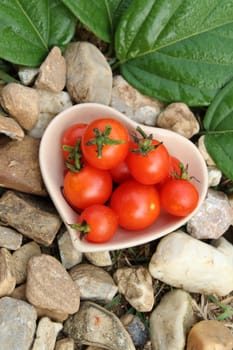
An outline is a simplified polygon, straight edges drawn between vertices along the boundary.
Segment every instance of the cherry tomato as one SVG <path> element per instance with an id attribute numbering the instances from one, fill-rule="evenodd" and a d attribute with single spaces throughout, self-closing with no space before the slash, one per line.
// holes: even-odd
<path id="1" fill-rule="evenodd" d="M 96 204 L 90 206 L 83 210 L 78 220 L 78 224 L 69 225 L 80 232 L 80 239 L 85 238 L 87 241 L 95 243 L 103 243 L 110 240 L 115 233 L 117 229 L 118 225 L 118 217 L 116 213 L 109 207 L 104 205 Z"/>
<path id="2" fill-rule="evenodd" d="M 72 125 L 70 127 L 66 129 L 62 136 L 61 140 L 62 150 L 63 157 L 66 162 L 68 158 L 73 156 L 72 153 L 73 150 L 77 142 L 77 140 L 81 138 L 85 129 L 86 129 L 87 124 L 83 123 L 80 123 Z"/>
<path id="3" fill-rule="evenodd" d="M 182 217 L 186 216 L 192 212 L 196 207 L 198 203 L 199 198 L 199 194 L 196 188 L 193 183 L 187 180 L 179 179 L 170 179 L 161 187 L 160 192 L 161 206 L 169 213 L 173 215 Z"/>
<path id="4" fill-rule="evenodd" d="M 131 178 L 133 178 L 132 177 L 129 170 L 128 166 L 125 160 L 124 160 L 115 167 L 109 170 L 113 180 L 116 183 L 121 183 Z"/>
<path id="5" fill-rule="evenodd" d="M 111 194 L 112 190 L 112 180 L 111 176 L 109 172 L 105 170 L 97 169 L 86 163 L 81 170 L 77 172 L 68 171 L 64 178 L 64 188 L 63 192 L 66 199 L 75 209 L 83 209 L 93 204 L 104 204 L 109 198 Z"/>
<path id="6" fill-rule="evenodd" d="M 156 220 L 160 213 L 160 205 L 158 192 L 154 185 L 145 185 L 138 182 L 134 180 L 128 180 L 119 185 L 113 192 L 110 201 L 110 207 L 118 214 L 119 220 L 119 225 L 128 230 L 139 230 L 147 227 L 153 223 Z"/>
<path id="7" fill-rule="evenodd" d="M 129 142 L 129 135 L 128 131 L 125 126 L 116 120 L 111 118 L 101 118 L 94 121 L 89 124 L 84 133 L 82 139 L 81 147 L 85 158 L 92 166 L 102 169 L 109 169 L 114 167 L 125 159 L 128 152 Z"/>
<path id="8" fill-rule="evenodd" d="M 179 159 L 173 156 L 170 156 L 170 162 L 168 172 L 168 174 L 166 178 L 158 184 L 158 188 L 160 189 L 164 184 L 167 181 L 174 178 L 182 178 L 183 164 Z"/>

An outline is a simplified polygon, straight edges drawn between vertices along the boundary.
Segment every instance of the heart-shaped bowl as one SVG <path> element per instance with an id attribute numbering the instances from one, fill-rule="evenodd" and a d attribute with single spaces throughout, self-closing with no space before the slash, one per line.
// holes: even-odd
<path id="1" fill-rule="evenodd" d="M 164 129 L 147 126 L 141 126 L 145 133 L 154 135 L 152 136 L 165 144 L 170 154 L 180 159 L 185 165 L 188 164 L 189 174 L 199 181 L 194 182 L 199 192 L 199 201 L 197 206 L 193 212 L 187 216 L 182 218 L 173 216 L 166 213 L 162 212 L 156 222 L 147 228 L 142 230 L 134 231 L 128 231 L 119 227 L 116 233 L 110 241 L 101 244 L 91 243 L 85 240 L 80 240 L 78 232 L 70 227 L 69 224 L 76 223 L 78 215 L 67 202 L 64 197 L 62 191 L 64 175 L 64 163 L 61 151 L 61 138 L 64 131 L 73 124 L 81 122 L 88 123 L 95 119 L 106 117 L 114 118 L 124 124 L 130 132 L 134 132 L 138 124 L 113 108 L 101 104 L 93 103 L 83 103 L 72 106 L 59 114 L 50 122 L 45 131 L 40 142 L 39 159 L 41 172 L 44 182 L 49 194 L 71 237 L 74 247 L 79 251 L 84 252 L 88 252 L 123 249 L 147 243 L 166 235 L 184 225 L 198 210 L 206 195 L 208 184 L 208 175 L 206 165 L 204 160 L 196 146 L 190 141 L 184 137 L 174 132 Z"/>

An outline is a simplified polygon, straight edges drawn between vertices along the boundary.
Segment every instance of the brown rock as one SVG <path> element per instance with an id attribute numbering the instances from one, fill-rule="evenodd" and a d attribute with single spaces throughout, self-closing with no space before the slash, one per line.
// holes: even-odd
<path id="1" fill-rule="evenodd" d="M 1 98 L 0 102 L 5 111 L 9 113 L 9 115 L 15 118 L 22 127 L 27 130 L 31 130 L 34 126 L 36 124 L 39 113 L 39 98 L 38 94 L 36 90 L 32 88 L 24 86 L 18 83 L 9 83 L 2 89 L 1 94 Z"/>
<path id="2" fill-rule="evenodd" d="M 73 281 L 61 263 L 53 257 L 45 254 L 40 255 L 42 256 L 35 256 L 30 259 L 28 264 L 28 268 L 26 292 L 26 296 L 30 303 L 39 308 L 44 308 L 61 313 L 65 313 L 72 314 L 78 311 L 80 302 L 79 289 Z"/>
<path id="3" fill-rule="evenodd" d="M 20 125 L 12 118 L 4 116 L 3 117 L 0 113 L 0 133 L 4 134 L 9 137 L 16 140 L 22 140 L 24 136 L 24 132 Z"/>
<path id="4" fill-rule="evenodd" d="M 33 240 L 46 246 L 50 245 L 53 241 L 61 225 L 61 220 L 54 208 L 49 202 L 39 197 L 12 191 L 6 191 L 0 199 L 0 219 L 3 223 L 12 227 Z"/>
<path id="5" fill-rule="evenodd" d="M 39 195 L 45 195 L 46 191 L 43 182 L 40 170 L 38 158 L 39 146 L 39 140 L 34 139 L 29 136 L 25 136 L 22 141 L 11 141 L 7 138 L 1 138 L 0 141 L 1 152 L 0 153 L 0 182 L 1 186 L 6 188 L 13 189 L 23 192 L 28 193 Z"/>
<path id="6" fill-rule="evenodd" d="M 14 272 L 14 267 L 11 254 L 10 253 L 7 249 L 1 247 L 0 252 L 0 297 L 8 295 L 10 295 L 14 289 L 15 288 L 16 280 Z"/>
<path id="7" fill-rule="evenodd" d="M 186 350 L 211 350 L 215 349 L 222 350 L 232 350 L 233 344 L 233 336 L 230 330 L 219 321 L 213 320 L 204 320 L 195 324 L 189 333 L 187 341 L 187 346 Z"/>
<path id="8" fill-rule="evenodd" d="M 65 86 L 66 80 L 66 63 L 64 58 L 59 47 L 54 47 L 50 52 L 45 60 L 40 67 L 39 71 L 39 75 L 35 83 L 35 87 L 41 89 L 46 89 L 50 90 L 54 92 L 59 92 L 63 90 Z"/>
<path id="9" fill-rule="evenodd" d="M 55 350 L 74 350 L 74 340 L 71 338 L 65 338 L 58 340 L 56 343 Z"/>

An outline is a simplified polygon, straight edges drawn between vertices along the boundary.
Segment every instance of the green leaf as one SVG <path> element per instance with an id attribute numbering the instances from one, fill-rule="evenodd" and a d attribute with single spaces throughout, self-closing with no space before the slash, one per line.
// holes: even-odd
<path id="1" fill-rule="evenodd" d="M 83 24 L 84 24 L 98 37 L 104 41 L 109 43 L 112 42 L 115 26 L 122 14 L 128 7 L 133 0 L 100 0 L 96 1 L 78 0 L 62 0 L 63 2 Z"/>
<path id="2" fill-rule="evenodd" d="M 23 65 L 32 66 L 36 66 L 40 65 L 42 61 L 48 53 L 52 46 L 56 45 L 63 49 L 66 44 L 70 41 L 74 33 L 75 27 L 75 18 L 65 6 L 58 0 L 10 0 L 1 0 L 0 11 L 0 30 L 1 34 L 0 47 L 0 57 L 10 62 Z"/>
<path id="3" fill-rule="evenodd" d="M 191 106 L 209 105 L 215 95 L 233 75 L 233 8 L 231 0 L 199 0 L 195 1 L 187 0 L 147 0 L 143 1 L 135 0 L 122 17 L 117 28 L 115 40 L 116 55 L 120 62 L 120 70 L 125 79 L 143 93 L 150 96 L 167 102 L 176 101 L 182 101 Z"/>
<path id="4" fill-rule="evenodd" d="M 205 136 L 205 145 L 208 152 L 215 162 L 218 168 L 221 169 L 225 176 L 226 176 L 233 181 L 233 80 L 221 90 L 215 98 L 212 103 L 209 107 L 207 111 L 203 121 L 205 129 L 207 130 L 207 134 Z"/>

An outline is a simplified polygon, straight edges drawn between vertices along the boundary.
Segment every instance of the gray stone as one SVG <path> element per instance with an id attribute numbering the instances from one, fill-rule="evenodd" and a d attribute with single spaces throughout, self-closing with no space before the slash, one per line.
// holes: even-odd
<path id="1" fill-rule="evenodd" d="M 1 248 L 0 251 L 0 297 L 8 295 L 10 295 L 14 289 L 16 284 L 16 281 L 14 267 L 12 256 L 9 251 L 5 248 Z"/>
<path id="2" fill-rule="evenodd" d="M 220 182 L 222 177 L 222 173 L 218 168 L 211 166 L 210 166 L 206 169 L 208 169 L 208 186 L 210 187 L 214 187 L 218 185 L 219 185 Z"/>
<path id="3" fill-rule="evenodd" d="M 36 337 L 33 345 L 31 350 L 40 350 L 44 349 L 49 350 L 54 350 L 57 335 L 62 328 L 62 324 L 60 323 L 52 322 L 48 317 L 44 317 L 39 320 L 39 321 L 36 333 Z"/>
<path id="4" fill-rule="evenodd" d="M 0 219 L 3 223 L 13 227 L 24 235 L 43 245 L 47 246 L 52 243 L 60 227 L 62 222 L 54 208 L 49 202 L 41 198 L 18 192 L 10 191 L 6 191 L 0 199 Z"/>
<path id="5" fill-rule="evenodd" d="M 9 117 L 3 116 L 0 113 L 0 133 L 3 134 L 4 134 L 12 139 L 17 140 L 22 140 L 24 136 L 24 131 L 21 127 L 14 119 Z"/>
<path id="6" fill-rule="evenodd" d="M 141 347 L 145 345 L 148 339 L 149 334 L 147 329 L 145 325 L 140 318 L 136 315 L 134 315 L 130 313 L 126 314 L 122 317 L 120 319 L 123 324 L 130 335 L 136 347 Z"/>
<path id="7" fill-rule="evenodd" d="M 72 99 L 75 103 L 88 102 L 94 102 L 108 105 L 110 103 L 112 88 L 112 71 L 106 59 L 99 49 L 94 45 L 88 42 L 73 42 L 69 43 L 64 54 L 66 60 L 67 70 L 67 77 L 66 88 Z"/>
<path id="8" fill-rule="evenodd" d="M 194 237 L 198 239 L 216 239 L 223 235 L 231 225 L 233 216 L 233 210 L 225 193 L 211 189 L 209 189 L 206 198 L 197 212 L 187 223 L 187 231 Z"/>
<path id="9" fill-rule="evenodd" d="M 33 306 L 26 302 L 9 297 L 4 297 L 0 299 L 0 332 L 1 346 L 0 344 L 2 350 L 30 350 L 33 339 L 36 327 L 36 312 Z"/>
<path id="10" fill-rule="evenodd" d="M 84 254 L 87 260 L 92 264 L 96 266 L 103 267 L 107 266 L 111 266 L 112 265 L 112 261 L 110 252 L 108 251 L 101 251 L 99 252 L 85 252 Z"/>
<path id="11" fill-rule="evenodd" d="M 27 86 L 32 84 L 34 81 L 39 72 L 39 68 L 30 67 L 24 66 L 20 66 L 18 71 L 18 75 L 20 80 L 22 84 Z"/>
<path id="12" fill-rule="evenodd" d="M 9 227 L 4 226 L 0 226 L 0 247 L 2 247 L 6 248 L 10 250 L 15 250 L 19 248 L 21 246 L 22 242 L 22 238 L 23 238 L 22 234 L 19 233 L 13 229 Z"/>
<path id="13" fill-rule="evenodd" d="M 82 253 L 76 250 L 73 245 L 70 235 L 67 230 L 59 236 L 58 241 L 59 252 L 63 266 L 67 269 L 69 269 L 78 264 L 81 263 L 82 259 Z"/>
<path id="14" fill-rule="evenodd" d="M 136 350 L 130 336 L 119 319 L 116 315 L 108 311 L 99 305 L 92 302 L 85 301 L 81 303 L 80 310 L 65 321 L 63 330 L 65 334 L 71 337 L 79 344 L 96 346 L 102 348 L 110 350 Z"/>
<path id="15" fill-rule="evenodd" d="M 187 292 L 180 290 L 172 290 L 165 295 L 160 302 L 153 311 L 150 316 L 150 331 L 152 346 L 153 349 L 168 350 L 184 350 L 186 341 L 186 337 L 188 332 L 195 321 L 194 314 L 192 308 L 192 301 L 190 296 Z"/>

